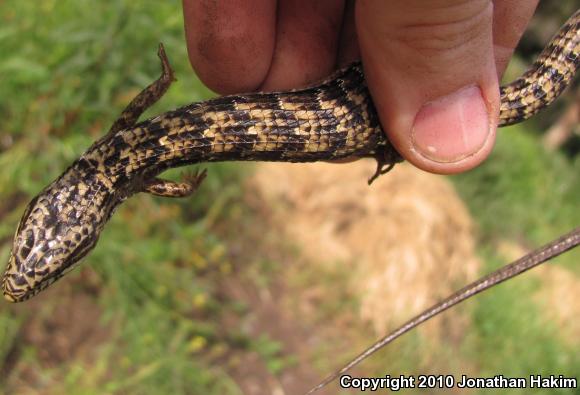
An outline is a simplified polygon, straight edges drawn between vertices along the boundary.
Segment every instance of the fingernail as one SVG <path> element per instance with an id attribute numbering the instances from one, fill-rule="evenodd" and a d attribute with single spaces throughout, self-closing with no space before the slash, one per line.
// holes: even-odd
<path id="1" fill-rule="evenodd" d="M 438 162 L 454 163 L 476 153 L 484 147 L 486 141 L 490 134 L 490 118 L 481 91 L 477 86 L 462 89 L 447 96 L 425 104 L 417 114 L 411 133 L 411 141 L 416 152 L 429 159 Z"/>

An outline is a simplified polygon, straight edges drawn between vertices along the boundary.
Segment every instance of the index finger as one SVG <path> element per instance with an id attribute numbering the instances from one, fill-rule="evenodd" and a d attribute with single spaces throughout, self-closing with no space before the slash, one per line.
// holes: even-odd
<path id="1" fill-rule="evenodd" d="M 276 1 L 266 0 L 183 0 L 184 17 L 187 46 L 191 64 L 201 80 L 211 89 L 221 94 L 252 91 L 261 85 L 269 70 L 275 46 L 276 20 Z"/>

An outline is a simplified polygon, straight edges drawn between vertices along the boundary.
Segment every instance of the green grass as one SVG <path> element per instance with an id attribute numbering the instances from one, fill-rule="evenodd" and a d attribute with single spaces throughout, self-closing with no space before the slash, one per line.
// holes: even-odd
<path id="1" fill-rule="evenodd" d="M 490 158 L 477 169 L 451 178 L 478 225 L 481 244 L 487 246 L 480 254 L 486 263 L 483 270 L 487 273 L 505 264 L 505 257 L 501 256 L 494 247 L 499 240 L 507 240 L 531 249 L 541 245 L 580 225 L 580 157 L 549 151 L 541 144 L 543 118 L 547 115 L 541 114 L 532 121 L 499 130 L 496 146 Z M 493 376 L 500 373 L 510 377 L 528 377 L 533 374 L 577 377 L 580 367 L 578 353 L 570 347 L 565 339 L 560 339 L 560 332 L 555 323 L 546 320 L 544 311 L 548 306 L 538 304 L 534 297 L 542 281 L 528 273 L 519 278 L 482 295 L 475 301 L 472 316 L 474 330 L 466 339 L 463 349 L 466 359 L 478 361 L 481 375 Z M 562 264 L 574 277 L 580 275 L 580 251 L 574 250 L 559 257 L 550 264 Z M 569 389 L 534 390 L 537 394 L 560 393 L 578 393 Z M 515 394 L 528 394 L 529 390 L 511 390 Z M 521 70 L 511 70 L 511 78 L 520 73 Z M 547 114 L 548 119 L 556 120 L 554 114 Z"/>
<path id="2" fill-rule="evenodd" d="M 103 312 L 95 327 L 107 331 L 110 338 L 96 350 L 96 359 L 71 361 L 48 367 L 37 359 L 36 350 L 17 339 L 27 306 L 9 307 L 2 303 L 0 311 L 0 361 L 18 344 L 18 362 L 0 384 L 0 391 L 10 391 L 23 366 L 41 373 L 41 382 L 50 383 L 50 393 L 83 394 L 119 393 L 156 394 L 224 393 L 240 393 L 226 373 L 204 360 L 203 356 L 220 355 L 229 347 L 228 331 L 216 327 L 220 313 L 228 306 L 215 298 L 215 283 L 210 277 L 231 271 L 223 243 L 211 228 L 215 222 L 227 218 L 230 204 L 239 194 L 238 171 L 227 165 L 209 165 L 211 175 L 195 198 L 177 203 L 141 195 L 121 207 L 105 230 L 98 246 L 83 265 L 83 271 L 96 271 L 99 292 L 95 302 Z M 8 1 L 0 3 L 0 88 L 2 95 L 0 104 L 0 188 L 0 260 L 7 261 L 11 238 L 25 204 L 107 129 L 130 99 L 161 73 L 156 53 L 158 42 L 163 42 L 179 80 L 164 98 L 147 113 L 152 114 L 207 97 L 210 93 L 195 77 L 188 63 L 182 29 L 181 2 L 127 1 L 93 2 L 60 0 L 37 2 Z M 47 297 L 41 310 L 49 313 L 57 302 Z M 167 177 L 176 178 L 179 172 L 172 172 Z M 69 277 L 82 275 L 77 271 Z"/>
<path id="3" fill-rule="evenodd" d="M 486 264 L 483 270 L 486 274 L 508 262 L 492 247 L 500 240 L 507 240 L 531 248 L 542 244 L 578 226 L 580 219 L 578 200 L 580 193 L 580 159 L 566 157 L 559 152 L 547 152 L 534 132 L 532 122 L 522 125 L 500 130 L 496 147 L 488 161 L 478 168 L 468 173 L 452 177 L 459 192 L 468 206 L 479 227 L 480 239 L 487 248 L 480 253 Z M 550 306 L 541 306 L 533 299 L 542 281 L 528 273 L 519 278 L 479 296 L 474 302 L 472 317 L 474 330 L 464 341 L 463 352 L 468 360 L 477 361 L 480 376 L 493 376 L 499 374 L 510 377 L 528 377 L 533 374 L 575 377 L 580 370 L 580 359 L 576 350 L 571 349 L 566 340 L 560 338 L 559 327 L 545 319 L 545 309 Z M 580 272 L 580 251 L 574 250 L 556 259 L 553 264 L 561 264 L 577 277 Z M 576 393 L 569 389 L 535 389 L 536 394 L 561 393 Z M 513 390 L 509 393 L 529 394 L 529 390 Z"/>
<path id="4" fill-rule="evenodd" d="M 559 339 L 559 329 L 554 323 L 546 321 L 542 311 L 534 300 L 534 295 L 540 284 L 541 279 L 528 277 L 515 280 L 481 296 L 476 305 L 473 315 L 475 331 L 469 336 L 471 357 L 479 362 L 482 369 L 479 373 L 484 376 L 493 376 L 500 373 L 507 377 L 529 377 L 529 375 L 556 376 L 561 374 L 567 377 L 576 377 L 580 369 L 580 355 Z M 570 389 L 535 389 L 534 394 L 572 393 Z M 488 255 L 487 271 L 501 264 Z M 512 391 L 515 394 L 528 394 L 529 390 Z"/>
<path id="5" fill-rule="evenodd" d="M 480 237 L 484 244 L 504 239 L 522 243 L 527 247 L 538 246 L 578 226 L 580 219 L 579 201 L 580 191 L 580 158 L 577 154 L 565 155 L 564 150 L 551 152 L 541 144 L 541 138 L 549 127 L 556 122 L 566 108 L 574 99 L 574 86 L 569 89 L 572 94 L 565 95 L 530 120 L 520 124 L 498 130 L 496 145 L 490 157 L 479 167 L 466 173 L 450 177 L 478 224 Z M 545 34 L 545 28 L 552 28 L 571 14 L 571 4 L 561 5 L 549 2 L 540 4 L 538 16 L 531 21 L 536 29 L 525 34 L 524 38 Z M 504 75 L 503 85 L 513 81 L 523 73 L 528 65 L 517 56 L 512 59 Z M 580 270 L 574 263 L 580 261 L 580 252 L 573 252 L 562 257 L 559 261 L 567 263 L 569 268 L 580 274 Z M 538 22 L 550 20 L 548 26 L 537 26 Z M 527 44 L 541 45 L 531 40 Z M 530 53 L 527 58 L 534 59 Z"/>
<path id="6" fill-rule="evenodd" d="M 580 161 L 578 157 L 570 159 L 557 152 L 548 152 L 533 134 L 533 124 L 529 123 L 499 130 L 496 147 L 488 160 L 478 168 L 470 172 L 452 177 L 459 192 L 479 225 L 481 235 L 484 240 L 489 241 L 505 238 L 523 242 L 531 247 L 545 243 L 561 234 L 571 230 L 580 223 L 580 213 L 578 202 L 580 194 Z M 580 259 L 579 252 L 574 251 L 564 256 L 560 260 L 568 262 L 573 270 L 578 270 L 577 265 L 572 265 Z"/>

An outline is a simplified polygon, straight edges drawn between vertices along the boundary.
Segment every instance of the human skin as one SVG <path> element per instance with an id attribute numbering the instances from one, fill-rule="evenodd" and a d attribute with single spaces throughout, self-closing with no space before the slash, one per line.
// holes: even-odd
<path id="1" fill-rule="evenodd" d="M 443 174 L 459 173 L 475 167 L 487 158 L 494 144 L 499 106 L 499 80 L 539 0 L 327 0 L 183 0 L 186 37 L 190 62 L 202 81 L 211 89 L 221 94 L 227 94 L 260 90 L 286 90 L 310 85 L 331 74 L 333 70 L 361 58 L 366 76 L 383 128 L 389 139 L 406 160 L 423 170 Z"/>

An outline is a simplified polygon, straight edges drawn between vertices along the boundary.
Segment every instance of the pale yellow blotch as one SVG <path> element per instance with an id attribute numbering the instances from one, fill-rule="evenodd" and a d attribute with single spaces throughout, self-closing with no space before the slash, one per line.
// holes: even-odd
<path id="1" fill-rule="evenodd" d="M 334 99 L 332 100 L 324 101 L 320 101 L 320 105 L 321 109 L 325 110 L 330 109 L 334 109 L 336 106 L 337 101 Z"/>
<path id="2" fill-rule="evenodd" d="M 304 107 L 303 106 L 303 105 L 299 103 L 295 103 L 287 102 L 280 100 L 279 102 L 281 109 L 289 111 L 297 111 Z"/>
<path id="3" fill-rule="evenodd" d="M 329 146 L 327 142 L 326 143 L 320 142 L 319 146 L 318 147 L 318 151 L 328 150 Z"/>
<path id="4" fill-rule="evenodd" d="M 97 177 L 101 183 L 102 183 L 109 189 L 111 189 L 113 185 L 112 184 L 108 177 L 107 177 L 102 173 L 97 173 Z"/>
<path id="5" fill-rule="evenodd" d="M 83 196 L 87 193 L 88 189 L 86 184 L 81 182 L 81 183 L 78 184 L 78 190 L 80 195 Z"/>
<path id="6" fill-rule="evenodd" d="M 253 106 L 253 104 L 251 103 L 236 103 L 235 106 L 236 110 L 241 111 L 245 111 L 252 110 Z"/>
<path id="7" fill-rule="evenodd" d="M 257 124 L 249 127 L 246 131 L 248 135 L 257 135 L 260 131 L 261 133 L 262 129 L 261 125 Z"/>
<path id="8" fill-rule="evenodd" d="M 357 105 L 359 105 L 365 102 L 365 97 L 361 95 L 357 94 L 352 94 L 354 95 L 350 95 L 351 100 Z"/>
<path id="9" fill-rule="evenodd" d="M 215 122 L 217 122 L 217 115 L 215 112 L 211 111 L 212 112 L 207 112 L 203 114 L 203 117 L 204 121 Z"/>
<path id="10" fill-rule="evenodd" d="M 273 112 L 274 111 L 270 110 L 253 109 L 249 111 L 249 116 L 253 119 L 263 119 L 265 120 L 273 118 Z"/>
<path id="11" fill-rule="evenodd" d="M 122 137 L 125 143 L 132 146 L 132 145 L 136 144 L 136 136 L 134 132 L 130 131 L 128 132 L 123 134 Z"/>
<path id="12" fill-rule="evenodd" d="M 345 106 L 341 106 L 333 109 L 333 113 L 336 118 L 340 119 L 350 112 L 348 110 Z"/>
<path id="13" fill-rule="evenodd" d="M 259 139 L 254 146 L 254 149 L 257 151 L 265 151 L 267 146 L 267 141 L 265 138 L 265 136 L 261 135 Z"/>
<path id="14" fill-rule="evenodd" d="M 214 128 L 207 128 L 209 129 L 205 129 L 203 133 L 202 133 L 204 137 L 209 139 L 213 139 L 215 136 L 216 129 Z"/>

